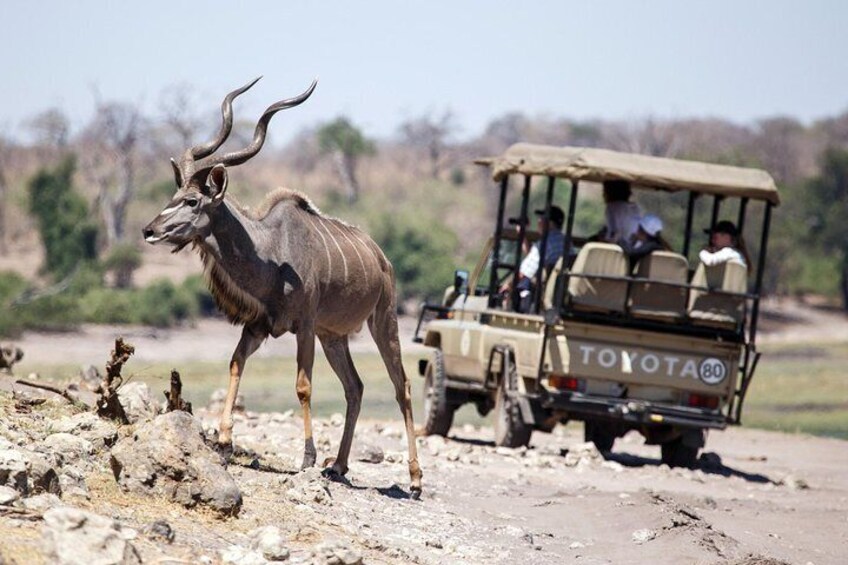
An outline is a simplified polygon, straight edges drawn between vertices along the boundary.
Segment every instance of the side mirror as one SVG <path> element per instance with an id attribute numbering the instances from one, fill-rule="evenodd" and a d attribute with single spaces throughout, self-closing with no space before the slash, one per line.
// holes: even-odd
<path id="1" fill-rule="evenodd" d="M 454 289 L 457 294 L 466 294 L 468 287 L 469 272 L 466 270 L 456 270 L 454 274 Z"/>

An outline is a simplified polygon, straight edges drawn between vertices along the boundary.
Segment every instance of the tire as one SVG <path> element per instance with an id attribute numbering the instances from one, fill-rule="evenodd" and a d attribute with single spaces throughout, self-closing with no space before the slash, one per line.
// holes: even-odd
<path id="1" fill-rule="evenodd" d="M 507 389 L 516 390 L 518 377 L 517 370 L 509 357 L 504 357 L 505 373 L 496 392 L 495 411 L 495 442 L 497 446 L 513 448 L 529 445 L 533 429 L 523 421 L 519 405 L 516 399 L 512 398 L 507 394 Z"/>
<path id="2" fill-rule="evenodd" d="M 661 455 L 662 463 L 666 464 L 670 467 L 674 467 L 695 468 L 697 461 L 699 448 L 686 445 L 683 440 L 683 435 L 673 440 L 661 444 Z"/>
<path id="3" fill-rule="evenodd" d="M 447 436 L 452 424 L 455 411 L 457 407 L 450 402 L 450 396 L 447 386 L 442 352 L 438 350 L 433 353 L 425 371 L 424 402 L 424 430 L 427 435 Z"/>
<path id="4" fill-rule="evenodd" d="M 601 453 L 611 452 L 616 438 L 616 435 L 606 426 L 602 423 L 588 420 L 584 422 L 584 441 L 593 443 Z"/>

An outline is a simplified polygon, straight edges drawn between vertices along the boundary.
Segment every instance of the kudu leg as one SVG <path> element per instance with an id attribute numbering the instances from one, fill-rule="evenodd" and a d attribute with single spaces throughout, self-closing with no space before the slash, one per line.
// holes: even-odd
<path id="1" fill-rule="evenodd" d="M 266 336 L 259 333 L 248 327 L 245 327 L 239 342 L 232 356 L 230 364 L 230 379 L 228 391 L 220 421 L 218 443 L 224 450 L 231 449 L 233 421 L 232 414 L 238 391 L 240 381 L 247 358 L 257 350 Z"/>
<path id="2" fill-rule="evenodd" d="M 356 370 L 350 355 L 347 336 L 340 337 L 322 337 L 321 342 L 328 362 L 340 380 L 344 389 L 346 401 L 346 412 L 343 436 L 339 448 L 338 454 L 332 466 L 332 470 L 340 475 L 346 475 L 353 436 L 360 410 L 363 390 L 363 384 Z"/>
<path id="3" fill-rule="evenodd" d="M 303 329 L 297 333 L 297 357 L 298 371 L 296 385 L 296 392 L 302 408 L 305 434 L 304 453 L 302 470 L 315 465 L 317 455 L 313 438 L 311 418 L 311 383 L 314 358 L 315 338 L 314 332 L 310 329 Z"/>
<path id="4" fill-rule="evenodd" d="M 369 319 L 369 328 L 379 350 L 395 389 L 397 401 L 405 421 L 408 443 L 409 471 L 411 479 L 411 494 L 413 498 L 419 498 L 421 491 L 421 484 L 422 472 L 418 461 L 411 401 L 411 386 L 402 364 L 401 354 L 393 290 L 383 295 L 391 299 L 381 299 L 374 313 Z"/>

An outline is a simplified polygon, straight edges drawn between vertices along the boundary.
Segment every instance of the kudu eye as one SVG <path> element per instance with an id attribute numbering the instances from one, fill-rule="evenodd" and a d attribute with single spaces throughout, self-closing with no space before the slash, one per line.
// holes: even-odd
<path id="1" fill-rule="evenodd" d="M 196 198 L 189 197 L 184 200 L 185 204 L 193 208 L 197 206 L 199 202 L 200 201 Z"/>

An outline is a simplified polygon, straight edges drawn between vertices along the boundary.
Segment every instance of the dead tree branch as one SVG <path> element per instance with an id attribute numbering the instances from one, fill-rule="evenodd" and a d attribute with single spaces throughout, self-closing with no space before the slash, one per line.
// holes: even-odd
<path id="1" fill-rule="evenodd" d="M 73 405 L 86 410 L 91 407 L 74 395 L 66 388 L 61 388 L 57 386 L 46 383 L 36 382 L 25 379 L 16 379 L 16 384 L 20 384 L 29 387 L 49 391 L 61 396 Z"/>
<path id="2" fill-rule="evenodd" d="M 134 347 L 120 337 L 115 340 L 115 347 L 112 351 L 110 359 L 106 365 L 106 375 L 98 388 L 95 392 L 99 395 L 97 402 L 97 414 L 102 417 L 116 420 L 127 425 L 129 421 L 118 397 L 117 390 L 123 383 L 121 372 L 123 366 L 134 353 Z"/>
<path id="3" fill-rule="evenodd" d="M 182 399 L 182 384 L 180 375 L 176 369 L 172 369 L 170 381 L 170 391 L 165 391 L 164 393 L 167 400 L 167 412 L 178 411 L 184 411 L 190 414 L 192 413 L 192 406 L 190 402 L 187 402 Z"/>

